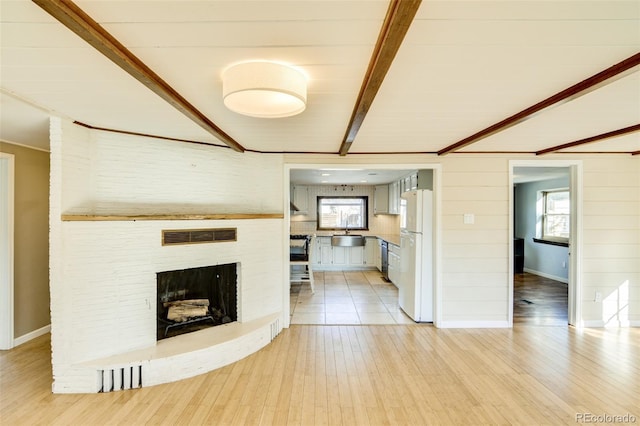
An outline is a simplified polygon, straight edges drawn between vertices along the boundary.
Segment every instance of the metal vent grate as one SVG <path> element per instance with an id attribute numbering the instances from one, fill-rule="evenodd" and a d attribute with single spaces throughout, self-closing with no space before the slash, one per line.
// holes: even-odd
<path id="1" fill-rule="evenodd" d="M 272 341 L 278 336 L 282 329 L 280 325 L 279 319 L 277 319 L 270 325 L 271 337 L 271 341 Z"/>
<path id="2" fill-rule="evenodd" d="M 142 387 L 142 365 L 134 365 L 127 367 L 103 370 L 98 370 L 98 378 L 100 388 L 98 392 L 103 393 L 138 388 Z"/>
<path id="3" fill-rule="evenodd" d="M 205 243 L 224 242 L 237 241 L 237 228 L 216 228 L 212 229 L 175 230 L 162 230 L 162 245 L 173 245 L 196 244 Z"/>

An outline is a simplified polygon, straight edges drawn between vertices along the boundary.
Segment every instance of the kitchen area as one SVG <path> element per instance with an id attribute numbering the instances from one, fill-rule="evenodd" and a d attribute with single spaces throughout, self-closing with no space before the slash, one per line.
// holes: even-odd
<path id="1" fill-rule="evenodd" d="M 416 322 L 432 322 L 432 308 L 431 225 L 425 226 L 428 230 L 424 238 L 429 238 L 428 244 L 415 240 L 413 232 L 417 222 L 422 226 L 423 218 L 432 218 L 432 205 L 416 210 L 415 195 L 426 193 L 430 201 L 433 188 L 433 170 L 420 170 L 292 169 L 290 183 L 290 250 L 291 256 L 290 311 L 292 324 L 412 324 Z M 292 262 L 306 258 L 306 263 Z M 426 309 L 415 309 L 416 303 Z M 420 245 L 416 254 L 416 242 Z"/>

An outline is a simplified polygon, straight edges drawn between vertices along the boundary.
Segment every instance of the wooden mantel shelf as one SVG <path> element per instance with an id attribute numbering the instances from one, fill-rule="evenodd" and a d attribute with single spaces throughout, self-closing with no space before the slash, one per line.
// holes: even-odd
<path id="1" fill-rule="evenodd" d="M 220 213 L 218 214 L 162 214 L 140 215 L 121 215 L 117 214 L 107 215 L 99 215 L 93 214 L 89 215 L 77 214 L 61 214 L 61 221 L 140 221 L 163 220 L 231 220 L 254 219 L 283 219 L 285 214 L 279 213 Z"/>

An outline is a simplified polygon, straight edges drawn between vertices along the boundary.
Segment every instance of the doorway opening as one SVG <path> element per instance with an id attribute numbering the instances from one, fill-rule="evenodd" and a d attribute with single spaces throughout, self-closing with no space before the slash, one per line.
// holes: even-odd
<path id="1" fill-rule="evenodd" d="M 579 225 L 581 178 L 580 164 L 562 161 L 511 161 L 510 166 L 510 178 L 512 190 L 510 194 L 510 242 L 512 255 L 510 259 L 510 324 L 529 325 L 553 325 L 557 326 L 578 325 L 579 315 L 578 246 L 580 231 Z"/>
<path id="2" fill-rule="evenodd" d="M 290 324 L 414 324 L 400 307 L 398 286 L 400 265 L 395 265 L 389 255 L 390 249 L 385 251 L 389 278 L 384 279 L 382 240 L 393 246 L 398 254 L 400 250 L 400 222 L 402 206 L 399 200 L 402 193 L 414 189 L 431 189 L 434 194 L 433 253 L 433 287 L 432 291 L 433 323 L 437 324 L 441 310 L 439 297 L 441 284 L 439 263 L 440 231 L 440 164 L 350 164 L 337 166 L 333 164 L 285 164 L 285 187 L 285 222 L 290 226 L 285 231 L 285 239 L 292 241 L 283 258 L 289 259 L 299 238 L 315 236 L 316 244 L 313 249 L 314 293 L 309 285 L 286 281 L 284 306 L 290 311 Z M 319 198 L 337 194 L 347 194 L 348 198 L 367 197 L 369 207 L 364 211 L 368 218 L 367 225 L 356 231 L 340 227 L 328 230 L 318 225 Z M 361 238 L 365 243 L 346 246 L 332 243 L 333 233 Z M 392 279 L 392 265 L 397 266 L 396 280 Z M 286 268 L 286 277 L 290 279 L 290 268 Z"/>

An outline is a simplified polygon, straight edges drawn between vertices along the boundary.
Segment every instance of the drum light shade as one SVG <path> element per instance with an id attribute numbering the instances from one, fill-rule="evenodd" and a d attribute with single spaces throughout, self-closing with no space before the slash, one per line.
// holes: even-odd
<path id="1" fill-rule="evenodd" d="M 240 63 L 226 69 L 223 74 L 223 98 L 225 106 L 234 112 L 252 117 L 269 118 L 289 117 L 303 112 L 306 107 L 307 89 L 305 75 L 300 71 L 290 66 L 279 63 L 262 61 Z"/>

